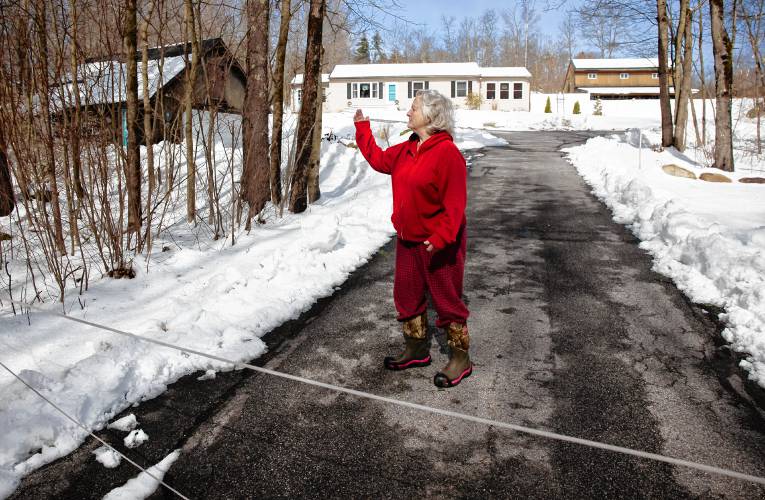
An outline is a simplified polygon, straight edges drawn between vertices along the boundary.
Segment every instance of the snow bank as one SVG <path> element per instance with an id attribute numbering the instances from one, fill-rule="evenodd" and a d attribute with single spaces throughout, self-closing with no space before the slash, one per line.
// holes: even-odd
<path id="1" fill-rule="evenodd" d="M 735 350 L 748 355 L 741 364 L 749 373 L 750 378 L 765 388 L 765 185 L 734 183 L 714 183 L 669 176 L 661 170 L 661 165 L 673 163 L 699 174 L 715 170 L 700 168 L 689 158 L 672 149 L 659 153 L 649 149 L 638 150 L 634 145 L 635 138 L 625 134 L 608 138 L 595 138 L 581 146 L 567 149 L 568 157 L 599 198 L 610 207 L 615 221 L 628 225 L 654 259 L 654 269 L 671 278 L 683 292 L 695 302 L 712 304 L 724 308 L 726 313 L 721 316 L 727 326 L 722 335 Z M 744 176 L 747 172 L 723 173 L 734 180 Z"/>

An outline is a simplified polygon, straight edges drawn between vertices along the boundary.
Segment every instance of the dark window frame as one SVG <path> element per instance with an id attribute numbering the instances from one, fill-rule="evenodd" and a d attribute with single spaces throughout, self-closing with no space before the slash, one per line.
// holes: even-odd
<path id="1" fill-rule="evenodd" d="M 487 82 L 486 85 L 486 96 L 487 100 L 492 100 L 496 99 L 496 82 Z M 489 86 L 491 86 L 491 90 L 490 88 Z"/>
<path id="2" fill-rule="evenodd" d="M 523 99 L 523 84 L 519 82 L 514 82 L 513 85 L 513 99 Z"/>
<path id="3" fill-rule="evenodd" d="M 509 100 L 510 92 L 510 83 L 508 82 L 500 82 L 500 86 L 499 95 L 500 100 Z"/>

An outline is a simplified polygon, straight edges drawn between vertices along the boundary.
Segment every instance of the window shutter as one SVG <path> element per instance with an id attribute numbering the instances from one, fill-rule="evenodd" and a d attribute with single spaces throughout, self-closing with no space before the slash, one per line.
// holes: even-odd
<path id="1" fill-rule="evenodd" d="M 383 99 L 383 82 L 379 82 L 378 85 L 378 95 L 379 99 Z"/>
<path id="2" fill-rule="evenodd" d="M 351 83 L 347 83 L 347 99 L 349 99 L 349 101 L 352 97 Z"/>
<path id="3" fill-rule="evenodd" d="M 472 84 L 473 82 L 469 80 L 468 83 L 468 94 L 471 94 L 472 92 Z"/>
<path id="4" fill-rule="evenodd" d="M 428 81 L 424 81 L 424 88 L 425 90 L 429 89 L 429 83 Z"/>
<path id="5" fill-rule="evenodd" d="M 454 98 L 456 94 L 455 91 L 456 82 L 455 81 L 451 81 L 451 97 Z"/>
<path id="6" fill-rule="evenodd" d="M 412 98 L 412 81 L 408 81 L 408 98 Z"/>

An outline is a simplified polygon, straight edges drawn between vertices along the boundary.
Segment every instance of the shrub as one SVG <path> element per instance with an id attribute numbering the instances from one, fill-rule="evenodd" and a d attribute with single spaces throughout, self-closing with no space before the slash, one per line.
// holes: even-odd
<path id="1" fill-rule="evenodd" d="M 579 101 L 576 101 L 573 108 L 573 114 L 580 114 L 581 112 Z"/>
<path id="2" fill-rule="evenodd" d="M 765 115 L 765 103 L 756 103 L 752 108 L 748 110 L 746 114 L 747 118 L 753 119 L 760 115 Z"/>
<path id="3" fill-rule="evenodd" d="M 482 99 L 479 93 L 474 93 L 470 92 L 467 96 L 465 101 L 468 108 L 471 109 L 476 110 L 480 109 L 482 103 Z"/>
<path id="4" fill-rule="evenodd" d="M 602 109 L 602 104 L 599 98 L 596 98 L 593 111 L 593 115 L 600 116 L 604 115 L 603 114 Z"/>
<path id="5" fill-rule="evenodd" d="M 402 136 L 406 134 L 411 133 L 412 131 L 412 130 L 408 128 L 404 130 L 398 135 Z"/>
<path id="6" fill-rule="evenodd" d="M 548 95 L 546 102 L 544 113 L 552 113 L 550 97 Z"/>

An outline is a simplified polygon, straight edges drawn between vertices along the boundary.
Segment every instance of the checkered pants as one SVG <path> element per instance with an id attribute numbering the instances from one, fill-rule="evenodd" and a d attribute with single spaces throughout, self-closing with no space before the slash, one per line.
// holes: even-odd
<path id="1" fill-rule="evenodd" d="M 466 252 L 466 233 L 464 225 L 459 231 L 456 242 L 432 254 L 427 251 L 424 243 L 410 242 L 397 239 L 394 284 L 394 301 L 399 321 L 404 321 L 425 312 L 427 306 L 426 291 L 429 293 L 438 316 L 436 323 L 437 327 L 445 327 L 452 322 L 466 324 L 469 312 L 462 299 L 464 267 Z"/>

